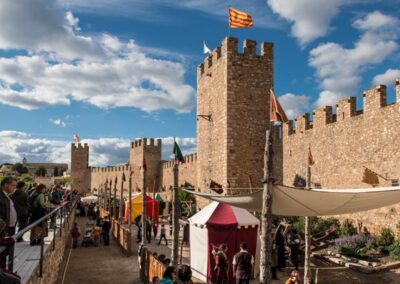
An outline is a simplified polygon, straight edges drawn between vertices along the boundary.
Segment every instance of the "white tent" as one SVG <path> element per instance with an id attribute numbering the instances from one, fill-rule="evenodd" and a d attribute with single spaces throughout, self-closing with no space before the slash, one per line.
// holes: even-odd
<path id="1" fill-rule="evenodd" d="M 81 202 L 88 203 L 92 203 L 92 202 L 94 203 L 98 201 L 98 197 L 93 195 L 89 196 L 86 196 L 81 198 Z"/>
<path id="2" fill-rule="evenodd" d="M 274 215 L 293 216 L 321 216 L 345 214 L 374 209 L 395 204 L 400 202 L 400 187 L 365 188 L 361 189 L 314 189 L 308 190 L 278 185 L 274 185 L 272 191 L 272 212 Z M 263 189 L 253 193 L 240 195 L 231 196 L 217 195 L 188 191 L 198 196 L 223 203 L 253 211 L 262 211 L 262 199 Z"/>
<path id="3" fill-rule="evenodd" d="M 259 259 L 256 254 L 259 250 L 259 237 L 258 239 L 259 220 L 246 210 L 216 202 L 211 203 L 189 219 L 190 227 L 190 265 L 192 269 L 194 277 L 206 282 L 210 280 L 215 263 L 212 254 L 212 247 L 223 243 L 228 245 L 227 255 L 231 264 L 234 255 L 239 249 L 240 242 L 245 241 L 248 243 L 248 251 L 254 255 L 257 262 Z M 256 264 L 254 269 L 258 270 L 258 264 Z"/>

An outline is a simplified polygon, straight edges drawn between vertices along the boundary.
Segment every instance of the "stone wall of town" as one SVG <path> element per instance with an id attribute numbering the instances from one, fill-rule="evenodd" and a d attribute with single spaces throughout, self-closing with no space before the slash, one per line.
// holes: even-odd
<path id="1" fill-rule="evenodd" d="M 258 188 L 262 186 L 265 139 L 265 133 L 269 125 L 269 99 L 270 91 L 273 87 L 273 43 L 261 43 L 258 53 L 256 41 L 244 40 L 243 51 L 239 50 L 237 38 L 226 38 L 197 69 L 197 154 L 187 156 L 188 162 L 180 166 L 179 175 L 180 184 L 187 181 L 203 192 L 210 192 L 209 185 L 210 179 L 237 193 L 247 192 L 249 187 Z M 337 103 L 336 113 L 331 107 L 322 107 L 314 110 L 312 122 L 309 114 L 297 116 L 295 126 L 292 121 L 274 129 L 274 176 L 278 182 L 292 186 L 296 174 L 305 177 L 308 150 L 310 147 L 316 163 L 312 168 L 312 181 L 319 184 L 324 188 L 360 188 L 369 186 L 361 181 L 365 166 L 387 178 L 380 178 L 380 184 L 385 185 L 391 184 L 390 180 L 400 178 L 400 168 L 398 162 L 400 155 L 399 139 L 400 111 L 400 88 L 397 80 L 396 85 L 396 103 L 387 104 L 386 93 L 386 86 L 378 86 L 364 92 L 364 108 L 357 111 L 355 98 L 343 99 Z M 122 173 L 133 170 L 132 179 L 134 191 L 143 187 L 142 162 L 145 157 L 148 169 L 146 176 L 149 193 L 154 187 L 164 192 L 173 186 L 172 161 L 161 161 L 161 141 L 141 139 L 131 143 L 131 148 L 128 165 L 106 168 L 93 168 L 83 187 L 91 183 L 91 189 L 98 188 L 107 180 L 113 184 L 117 175 L 117 187 L 119 191 Z M 396 205 L 388 208 L 341 217 L 350 218 L 374 231 L 386 226 L 395 228 L 400 207 Z M 85 148 L 73 148 L 72 153 L 73 158 L 71 174 L 75 183 L 83 183 L 74 168 L 83 169 L 87 161 Z M 207 203 L 204 199 L 198 198 L 198 204 L 201 208 Z"/>
<path id="2" fill-rule="evenodd" d="M 313 114 L 313 121 L 310 121 L 309 114 L 300 115 L 296 119 L 296 126 L 291 121 L 282 126 L 282 154 L 281 158 L 283 175 L 281 181 L 287 185 L 292 185 L 296 174 L 305 177 L 309 146 L 316 164 L 312 168 L 312 182 L 320 184 L 322 188 L 363 188 L 371 186 L 362 182 L 363 171 L 366 167 L 383 176 L 379 178 L 380 185 L 391 185 L 391 179 L 400 179 L 400 147 L 397 142 L 400 138 L 400 99 L 399 81 L 396 81 L 396 103 L 387 104 L 386 91 L 386 86 L 380 85 L 363 92 L 363 109 L 357 110 L 356 105 L 356 98 L 352 97 L 341 100 L 337 103 L 336 114 L 333 114 L 332 107 L 322 107 L 315 110 Z M 350 218 L 374 232 L 378 231 L 383 227 L 389 227 L 396 231 L 396 226 L 399 221 L 400 205 L 395 205 L 385 208 L 343 216 L 337 216 L 341 219 Z"/>
<path id="3" fill-rule="evenodd" d="M 54 284 L 59 283 L 63 273 L 64 265 L 63 261 L 65 257 L 68 257 L 67 244 L 70 244 L 71 239 L 70 235 L 70 231 L 74 223 L 75 219 L 75 208 L 72 208 L 71 212 L 66 220 L 65 218 L 63 225 L 60 229 L 56 231 L 56 236 L 48 246 L 44 254 L 43 265 L 43 273 L 42 277 L 39 277 L 40 267 L 39 262 L 33 271 L 30 277 L 26 283 L 29 284 Z M 53 234 L 52 230 L 49 230 L 49 234 Z M 53 242 L 54 244 L 54 250 L 53 247 Z"/>

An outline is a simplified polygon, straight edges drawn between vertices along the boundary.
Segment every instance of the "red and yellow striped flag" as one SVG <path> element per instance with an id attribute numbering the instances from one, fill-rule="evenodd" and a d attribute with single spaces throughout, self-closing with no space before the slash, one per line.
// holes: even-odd
<path id="1" fill-rule="evenodd" d="M 253 20 L 250 14 L 240 11 L 230 7 L 229 10 L 229 27 L 232 28 L 245 28 L 252 27 L 253 25 Z"/>

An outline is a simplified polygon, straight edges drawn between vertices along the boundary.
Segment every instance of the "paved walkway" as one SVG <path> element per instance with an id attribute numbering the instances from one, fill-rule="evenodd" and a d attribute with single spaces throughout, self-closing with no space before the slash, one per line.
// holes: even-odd
<path id="1" fill-rule="evenodd" d="M 64 282 L 61 275 L 59 283 L 66 284 L 96 283 L 109 284 L 125 284 L 140 283 L 139 276 L 139 272 L 137 260 L 137 250 L 134 250 L 134 255 L 128 258 L 123 255 L 117 243 L 110 237 L 110 245 L 106 246 L 92 247 L 94 246 L 82 247 L 79 241 L 79 246 L 75 249 L 71 249 L 71 244 L 67 245 L 66 255 L 67 259 L 70 252 L 69 260 L 66 265 Z M 80 217 L 77 220 L 82 232 L 84 229 L 88 218 Z"/>

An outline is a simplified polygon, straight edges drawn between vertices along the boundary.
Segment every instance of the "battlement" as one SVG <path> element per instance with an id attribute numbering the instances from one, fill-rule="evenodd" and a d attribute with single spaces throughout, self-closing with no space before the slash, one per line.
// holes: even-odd
<path id="1" fill-rule="evenodd" d="M 157 139 L 151 138 L 148 140 L 147 138 L 144 138 L 134 141 L 131 142 L 131 149 L 143 147 L 148 147 L 148 146 L 152 147 L 156 147 L 161 148 L 161 143 L 162 145 L 161 139 Z"/>
<path id="2" fill-rule="evenodd" d="M 213 66 L 215 66 L 221 58 L 232 58 L 236 57 L 258 59 L 261 63 L 262 61 L 272 64 L 273 56 L 273 43 L 262 42 L 260 45 L 260 52 L 261 53 L 257 54 L 257 42 L 252 40 L 247 39 L 243 41 L 243 53 L 239 52 L 238 47 L 238 38 L 226 37 L 223 41 L 220 46 L 214 49 L 211 53 L 205 60 L 205 61 L 198 66 L 198 78 L 205 74 L 208 76 L 211 76 Z"/>
<path id="3" fill-rule="evenodd" d="M 75 150 L 76 149 L 89 149 L 89 147 L 87 143 L 81 144 L 83 143 L 72 143 L 71 146 L 71 148 Z"/>
<path id="4" fill-rule="evenodd" d="M 186 165 L 190 165 L 197 162 L 197 153 L 193 153 L 193 154 L 186 155 L 184 156 L 185 162 Z M 174 160 L 172 159 L 173 160 L 165 161 L 162 164 L 162 168 L 165 169 L 172 168 L 174 165 Z"/>
<path id="5" fill-rule="evenodd" d="M 333 110 L 331 106 L 326 106 L 318 108 L 313 111 L 313 121 L 310 120 L 310 113 L 305 113 L 298 116 L 295 118 L 296 124 L 294 129 L 293 121 L 289 121 L 282 125 L 282 132 L 284 136 L 286 136 L 294 134 L 305 133 L 309 130 L 313 129 L 317 130 L 331 124 L 346 122 L 353 118 L 357 117 L 362 118 L 373 117 L 376 112 L 384 110 L 388 106 L 387 101 L 387 93 L 386 95 L 387 87 L 384 85 L 378 85 L 363 92 L 363 96 L 364 110 L 356 110 L 356 97 L 349 97 L 338 101 L 336 105 L 336 114 L 333 114 Z M 400 103 L 400 79 L 397 79 L 395 84 L 396 88 L 396 102 Z"/>
<path id="6" fill-rule="evenodd" d="M 125 164 L 125 165 L 112 166 L 106 167 L 91 167 L 91 172 L 95 173 L 106 172 L 119 172 L 128 171 L 129 169 L 129 165 Z"/>

